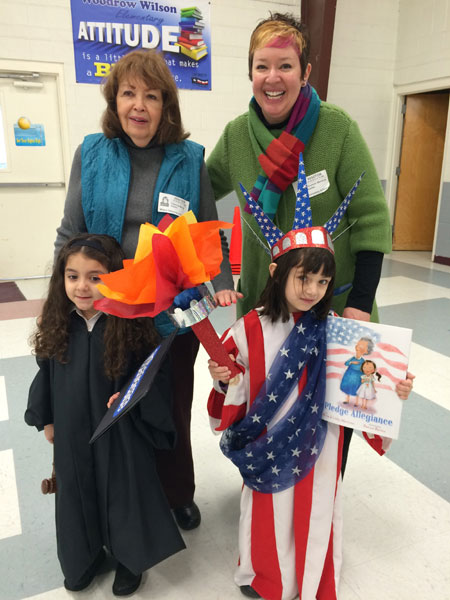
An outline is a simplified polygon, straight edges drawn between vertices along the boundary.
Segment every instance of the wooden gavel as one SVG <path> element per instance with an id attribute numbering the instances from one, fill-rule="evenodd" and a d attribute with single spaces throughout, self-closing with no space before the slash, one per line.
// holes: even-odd
<path id="1" fill-rule="evenodd" d="M 41 490 L 43 494 L 51 494 L 56 493 L 57 489 L 56 484 L 56 480 L 54 464 L 53 462 L 52 474 L 50 478 L 43 479 L 41 485 Z"/>

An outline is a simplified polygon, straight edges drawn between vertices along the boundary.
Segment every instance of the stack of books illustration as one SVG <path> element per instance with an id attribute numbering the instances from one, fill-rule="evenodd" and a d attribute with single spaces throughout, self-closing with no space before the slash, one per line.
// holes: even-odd
<path id="1" fill-rule="evenodd" d="M 194 60 L 199 60 L 208 54 L 208 50 L 203 38 L 203 30 L 205 25 L 203 19 L 202 13 L 198 7 L 193 6 L 187 8 L 181 9 L 181 18 L 179 24 L 181 31 L 176 44 L 180 47 L 180 51 L 185 55 Z"/>

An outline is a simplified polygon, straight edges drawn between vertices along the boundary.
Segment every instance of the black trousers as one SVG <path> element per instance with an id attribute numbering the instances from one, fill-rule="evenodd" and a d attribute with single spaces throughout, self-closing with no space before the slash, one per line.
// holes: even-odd
<path id="1" fill-rule="evenodd" d="M 160 480 L 169 502 L 171 508 L 177 508 L 192 502 L 194 497 L 195 485 L 190 429 L 194 379 L 194 365 L 199 347 L 199 342 L 195 334 L 190 330 L 187 334 L 177 335 L 169 351 L 172 363 L 174 396 L 173 407 L 173 416 L 177 433 L 177 441 L 174 450 L 155 450 L 156 466 Z"/>
<path id="2" fill-rule="evenodd" d="M 353 433 L 353 429 L 346 427 L 344 427 L 344 435 L 343 446 L 342 457 L 341 470 L 342 478 L 344 475 L 349 449 L 349 447 L 351 439 Z"/>

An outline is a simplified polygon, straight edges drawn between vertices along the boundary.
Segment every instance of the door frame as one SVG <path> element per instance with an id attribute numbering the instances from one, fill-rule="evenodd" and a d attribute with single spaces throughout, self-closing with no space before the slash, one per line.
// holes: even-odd
<path id="1" fill-rule="evenodd" d="M 56 85 L 58 100 L 59 117 L 61 138 L 61 144 L 65 186 L 67 189 L 71 166 L 71 156 L 69 140 L 68 117 L 65 88 L 64 67 L 64 63 L 19 60 L 13 59 L 0 59 L 0 72 L 23 73 L 37 72 L 42 74 L 54 76 L 56 81 Z"/>
<path id="2" fill-rule="evenodd" d="M 403 135 L 403 124 L 404 116 L 402 112 L 402 107 L 408 95 L 438 91 L 445 89 L 450 89 L 450 77 L 441 78 L 403 85 L 394 85 L 394 95 L 392 104 L 391 121 L 391 132 L 392 130 L 390 149 L 387 154 L 388 178 L 386 186 L 386 194 L 392 227 L 394 222 L 397 193 L 398 177 L 395 171 L 400 164 L 402 139 Z M 433 241 L 432 254 L 432 260 L 434 260 L 438 225 L 438 219 L 440 212 L 442 193 L 442 187 L 444 176 L 444 167 L 441 172 L 438 201 Z M 442 162 L 443 168 L 446 163 L 450 144 L 450 101 L 449 104 L 449 111 L 447 119 L 447 125 L 444 146 L 444 152 Z"/>

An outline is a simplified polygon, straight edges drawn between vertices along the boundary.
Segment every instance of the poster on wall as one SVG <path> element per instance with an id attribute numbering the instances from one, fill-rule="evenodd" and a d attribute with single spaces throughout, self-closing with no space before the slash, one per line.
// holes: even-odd
<path id="1" fill-rule="evenodd" d="M 161 51 L 178 87 L 185 89 L 211 89 L 210 15 L 210 2 L 200 1 L 190 5 L 184 1 L 110 0 L 71 0 L 72 23 L 76 76 L 76 82 L 99 84 L 122 56 L 133 50 L 140 49 L 154 49 Z"/>
<path id="2" fill-rule="evenodd" d="M 46 145 L 45 138 L 45 132 L 43 124 L 33 124 L 27 117 L 21 116 L 14 125 L 14 129 L 15 145 L 18 146 L 29 146 L 27 147 L 38 146 L 42 147 Z"/>

